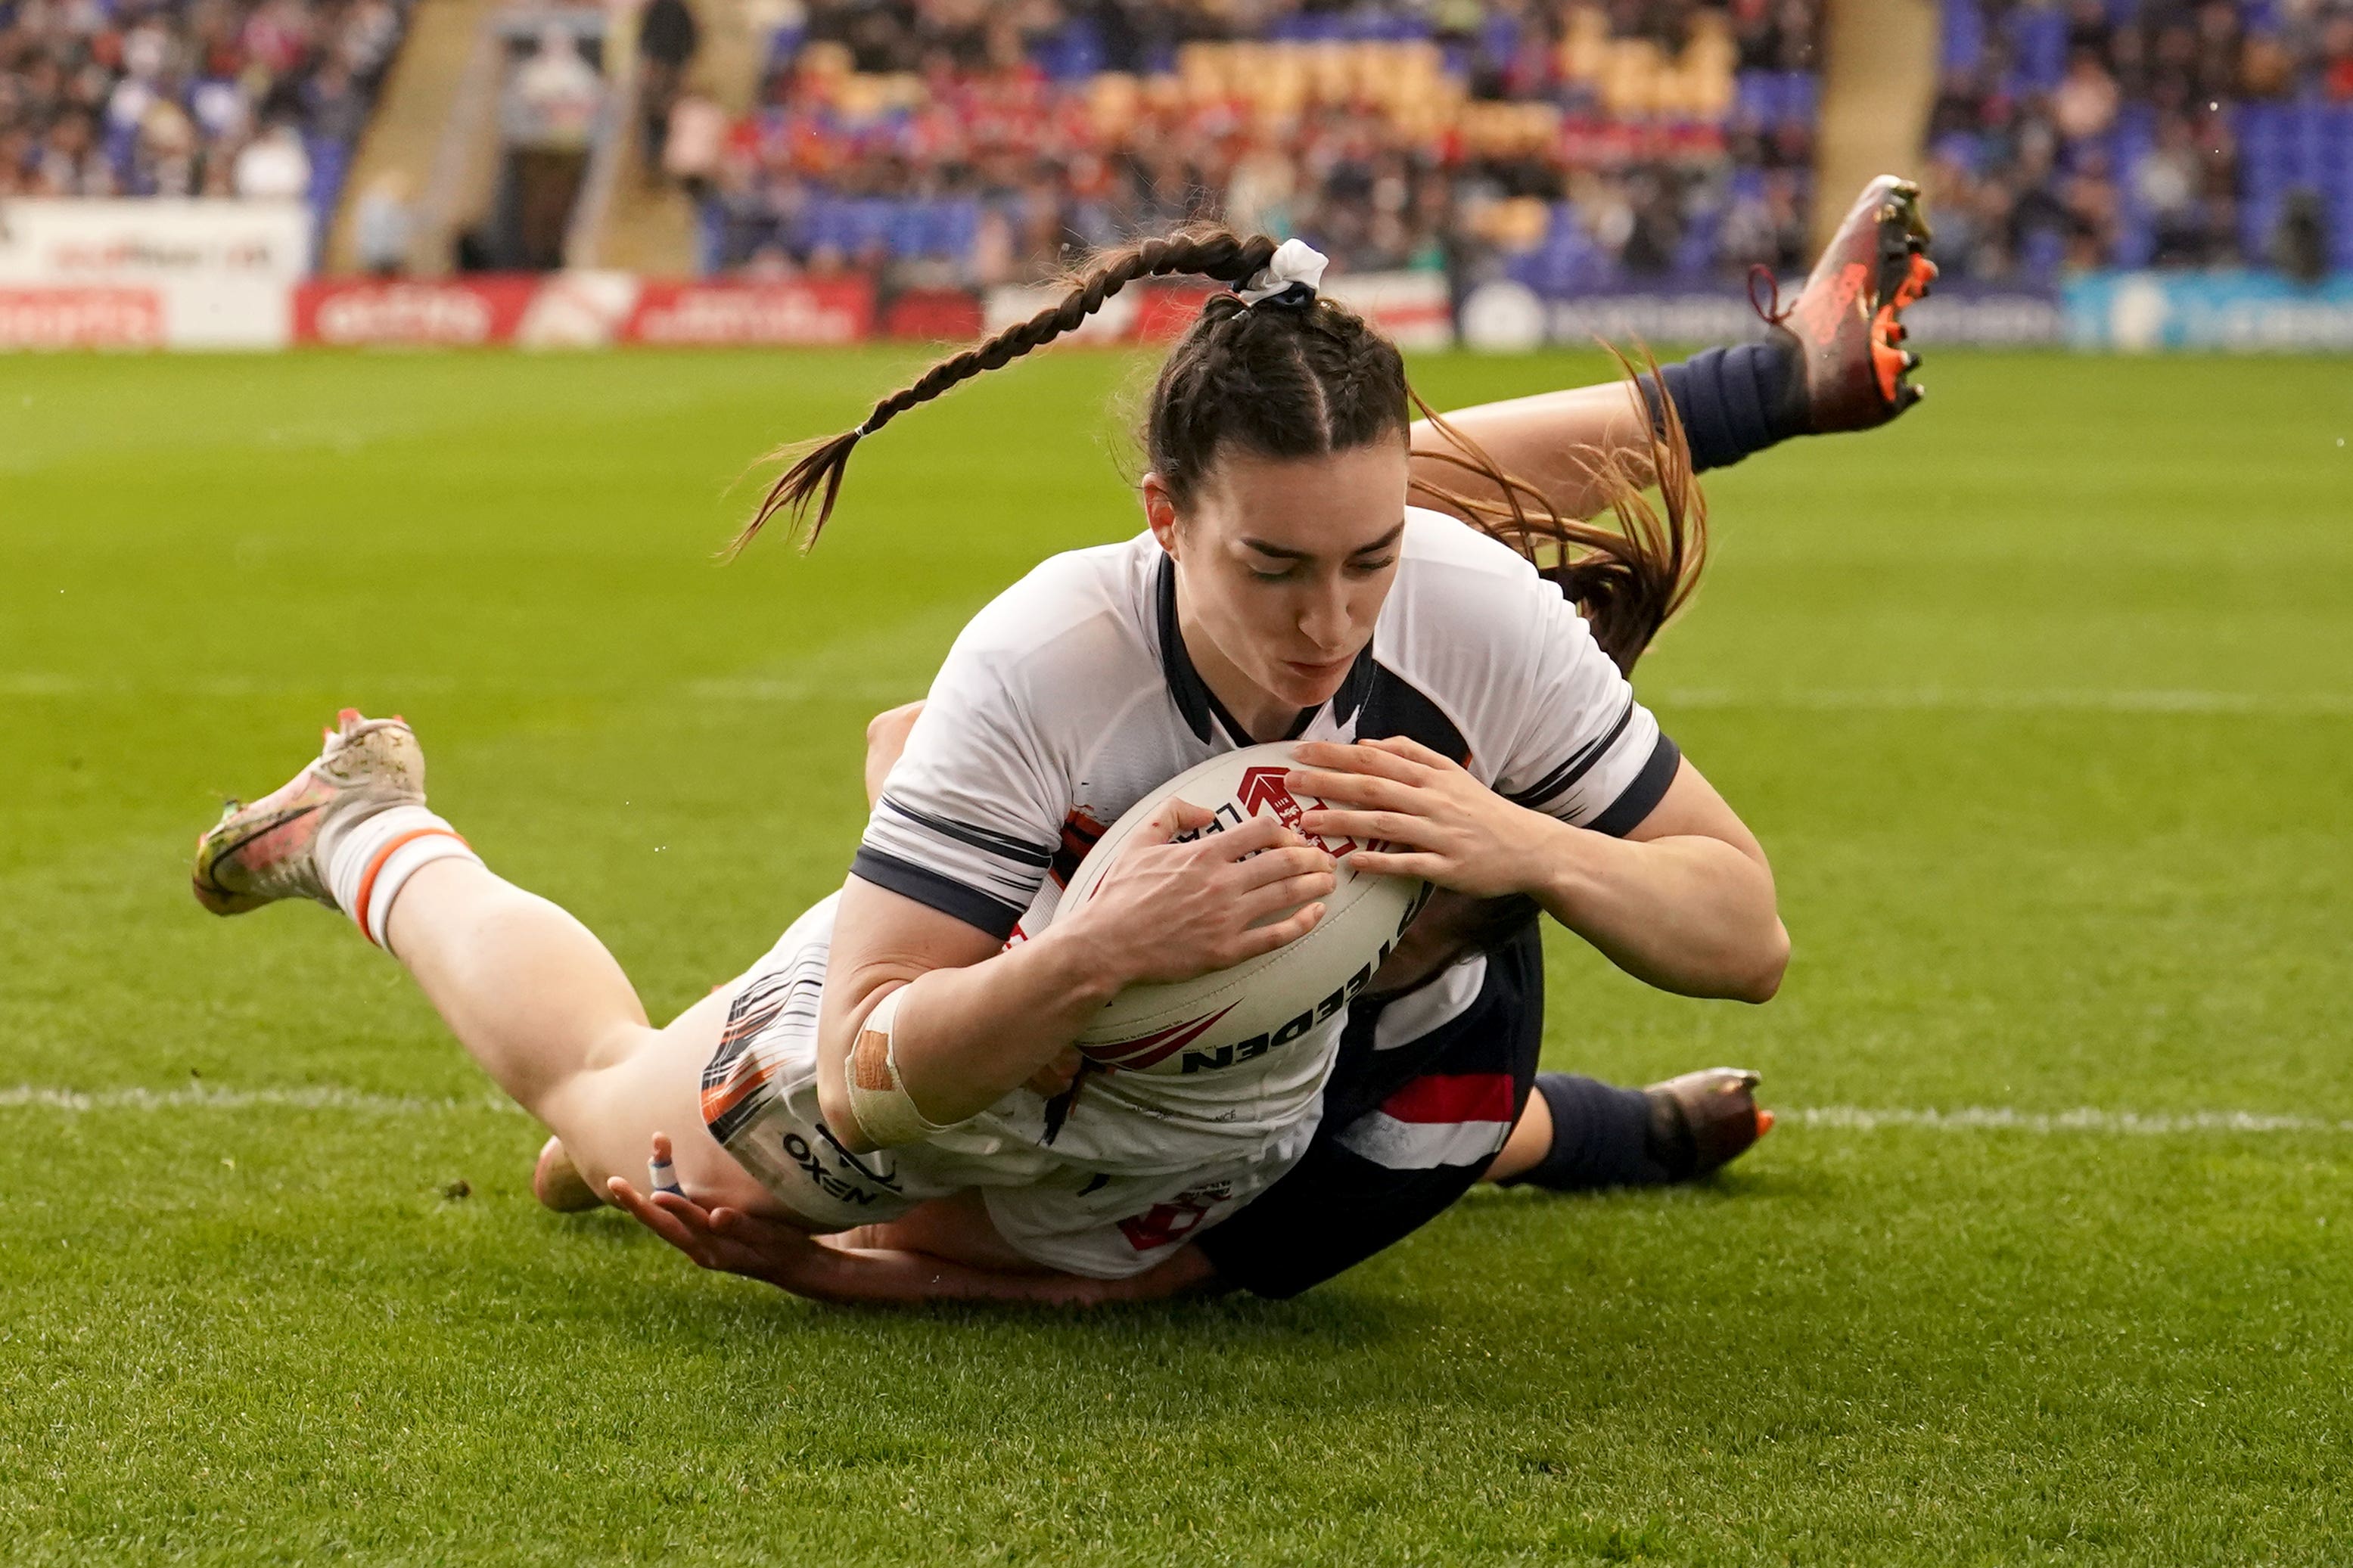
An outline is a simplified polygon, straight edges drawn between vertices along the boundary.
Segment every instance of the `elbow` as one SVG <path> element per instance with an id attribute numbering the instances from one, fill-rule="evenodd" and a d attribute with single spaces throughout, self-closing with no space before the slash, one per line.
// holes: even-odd
<path id="1" fill-rule="evenodd" d="M 1790 940 L 1785 925 L 1778 918 L 1773 921 L 1769 936 L 1763 943 L 1757 961 L 1731 994 L 1736 1000 L 1759 1005 L 1770 1001 L 1777 994 L 1786 973 L 1791 949 Z"/>
<path id="2" fill-rule="evenodd" d="M 853 1153 L 868 1152 L 876 1147 L 865 1135 L 851 1110 L 846 1075 L 842 1081 L 831 1082 L 820 1074 L 818 1093 L 818 1110 L 825 1126 Z"/>

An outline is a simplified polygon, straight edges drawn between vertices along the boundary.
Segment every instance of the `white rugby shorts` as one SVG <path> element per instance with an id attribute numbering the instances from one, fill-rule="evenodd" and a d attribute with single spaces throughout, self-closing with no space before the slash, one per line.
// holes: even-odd
<path id="1" fill-rule="evenodd" d="M 734 984 L 727 1022 L 702 1079 L 702 1110 L 713 1137 L 789 1210 L 819 1232 L 893 1220 L 924 1200 L 976 1188 L 1005 1242 L 1038 1264 L 1081 1276 L 1114 1279 L 1141 1272 L 1234 1212 L 1284 1174 L 1307 1150 L 1319 1118 L 1320 1105 L 1292 1124 L 1238 1143 L 1231 1126 L 1202 1130 L 1197 1164 L 1169 1159 L 1186 1142 L 1182 1131 L 1161 1120 L 1136 1118 L 1137 1163 L 1123 1166 L 1099 1120 L 1089 1143 L 1098 1155 L 1082 1164 L 1038 1135 L 1037 1097 L 1022 1091 L 983 1115 L 913 1146 L 854 1154 L 837 1142 L 820 1119 L 816 1072 L 817 1024 L 835 909 L 830 898 L 797 920 L 765 958 Z"/>

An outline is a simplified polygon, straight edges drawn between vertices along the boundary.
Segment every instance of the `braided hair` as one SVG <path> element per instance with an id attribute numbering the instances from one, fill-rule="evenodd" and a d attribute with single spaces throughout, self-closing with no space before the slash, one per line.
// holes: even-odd
<path id="1" fill-rule="evenodd" d="M 1149 463 L 1181 510 L 1222 450 L 1240 449 L 1275 459 L 1315 457 L 1407 437 L 1418 409 L 1451 449 L 1419 452 L 1410 496 L 1512 545 L 1587 615 L 1598 644 L 1626 670 L 1694 588 L 1705 556 L 1705 510 L 1672 404 L 1661 397 L 1645 471 L 1611 450 L 1583 454 L 1616 512 L 1616 529 L 1562 517 L 1537 488 L 1510 474 L 1412 393 L 1398 347 L 1349 309 L 1303 289 L 1251 306 L 1233 292 L 1214 293 L 1161 366 L 1148 406 L 1143 440 Z M 1239 286 L 1267 268 L 1278 242 L 1198 225 L 1095 255 L 1056 304 L 934 365 L 876 403 L 859 426 L 799 451 L 731 547 L 739 552 L 776 515 L 786 515 L 807 549 L 832 514 L 849 458 L 859 443 L 909 410 L 1074 331 L 1130 283 L 1155 277 L 1197 276 Z M 1437 481 L 1430 466 L 1459 470 L 1476 482 L 1466 491 Z M 1663 505 L 1655 510 L 1641 492 L 1655 485 Z"/>
<path id="2" fill-rule="evenodd" d="M 775 515 L 787 514 L 806 548 L 811 546 L 834 510 L 849 458 L 860 440 L 877 432 L 895 417 L 987 371 L 994 370 L 1077 329 L 1128 284 L 1147 278 L 1196 274 L 1230 284 L 1244 281 L 1266 267 L 1278 244 L 1264 235 L 1245 239 L 1223 228 L 1194 227 L 1098 254 L 1058 303 L 968 349 L 939 361 L 912 383 L 880 400 L 859 426 L 811 447 L 776 480 L 732 548 L 740 551 Z M 1206 310 L 1172 354 L 1172 363 L 1200 338 L 1211 320 Z"/>

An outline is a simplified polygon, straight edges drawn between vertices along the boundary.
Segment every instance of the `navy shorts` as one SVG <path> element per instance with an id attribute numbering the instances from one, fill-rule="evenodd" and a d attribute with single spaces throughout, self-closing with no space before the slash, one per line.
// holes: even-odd
<path id="1" fill-rule="evenodd" d="M 1537 927 L 1532 922 L 1493 946 L 1457 962 L 1409 993 L 1359 1002 L 1352 1010 L 1324 1100 L 1322 1121 L 1305 1156 L 1273 1186 L 1196 1241 L 1226 1282 L 1270 1299 L 1288 1297 L 1331 1278 L 1406 1237 L 1451 1205 L 1482 1177 L 1502 1147 L 1534 1088 L 1543 1029 L 1543 953 Z"/>

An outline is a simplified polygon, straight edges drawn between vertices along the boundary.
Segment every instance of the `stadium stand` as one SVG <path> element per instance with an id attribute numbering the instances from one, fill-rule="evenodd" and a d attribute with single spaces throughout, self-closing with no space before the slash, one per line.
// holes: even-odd
<path id="1" fill-rule="evenodd" d="M 1207 215 L 1311 239 L 1348 270 L 1448 268 L 1459 289 L 1504 275 L 1549 295 L 1652 280 L 1704 281 L 1764 263 L 1786 270 L 1803 261 L 1819 82 L 1814 0 L 1639 0 L 1247 7 L 1138 0 L 991 5 L 818 0 L 775 37 L 761 103 L 700 161 L 672 170 L 702 190 L 704 268 L 768 276 L 863 272 L 913 285 L 991 285 L 1050 272 L 1071 246 L 1096 246 Z"/>
<path id="2" fill-rule="evenodd" d="M 2067 268 L 2275 265 L 2306 280 L 2353 265 L 2353 0 L 2073 0 L 2066 5 L 1946 0 L 1941 89 L 1932 122 L 1927 190 L 1947 277 L 2045 285 Z"/>
<path id="3" fill-rule="evenodd" d="M 0 0 L 0 195 L 129 196 L 275 195 L 305 197 L 323 223 L 332 215 L 375 90 L 404 35 L 406 0 Z"/>

